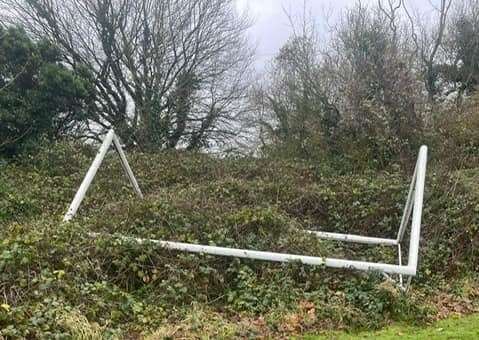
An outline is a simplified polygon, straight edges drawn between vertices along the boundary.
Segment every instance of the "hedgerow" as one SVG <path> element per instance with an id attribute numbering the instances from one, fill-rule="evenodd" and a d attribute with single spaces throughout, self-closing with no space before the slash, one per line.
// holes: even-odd
<path id="1" fill-rule="evenodd" d="M 433 301 L 441 294 L 471 310 L 478 307 L 478 287 L 473 284 L 468 291 L 457 291 L 464 279 L 472 283 L 479 268 L 478 195 L 473 179 L 479 177 L 476 169 L 450 172 L 432 165 L 428 171 L 423 221 L 419 274 L 408 294 L 403 293 L 379 275 L 307 266 L 298 263 L 282 264 L 168 251 L 150 243 L 138 244 L 119 239 L 119 235 L 310 255 L 342 257 L 395 263 L 395 248 L 343 244 L 319 240 L 304 233 L 300 229 L 315 229 L 391 237 L 397 232 L 411 174 L 394 167 L 380 173 L 338 174 L 321 164 L 274 159 L 218 159 L 207 155 L 172 152 L 153 154 L 134 152 L 127 154 L 145 196 L 144 201 L 135 197 L 115 156 L 109 155 L 100 169 L 75 220 L 63 224 L 62 217 L 95 153 L 90 147 L 66 143 L 44 147 L 34 156 L 25 155 L 11 163 L 0 165 L 0 291 L 3 301 L 0 307 L 0 334 L 7 338 L 70 338 L 83 334 L 86 338 L 150 336 L 154 338 L 184 334 L 191 337 L 207 334 L 220 337 L 271 336 L 332 328 L 374 328 L 398 320 L 425 322 L 435 317 L 440 307 Z M 90 237 L 90 231 L 106 236 Z M 209 321 L 217 327 L 207 327 Z"/>

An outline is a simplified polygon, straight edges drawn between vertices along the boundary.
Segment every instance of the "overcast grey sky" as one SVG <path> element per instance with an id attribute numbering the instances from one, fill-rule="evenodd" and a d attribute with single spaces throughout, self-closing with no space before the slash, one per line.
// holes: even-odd
<path id="1" fill-rule="evenodd" d="M 239 11 L 248 11 L 254 22 L 249 34 L 251 39 L 257 48 L 257 55 L 256 68 L 260 71 L 264 68 L 265 64 L 275 55 L 291 34 L 291 29 L 285 10 L 294 16 L 300 16 L 303 12 L 303 0 L 236 0 Z M 357 0 L 308 0 L 307 5 L 321 31 L 326 29 L 325 21 L 327 20 L 334 24 L 335 17 L 341 10 L 354 4 Z M 431 3 L 437 4 L 440 0 L 408 0 L 408 5 L 421 13 L 426 15 L 432 11 Z M 362 0 L 362 4 L 377 3 L 377 0 Z"/>

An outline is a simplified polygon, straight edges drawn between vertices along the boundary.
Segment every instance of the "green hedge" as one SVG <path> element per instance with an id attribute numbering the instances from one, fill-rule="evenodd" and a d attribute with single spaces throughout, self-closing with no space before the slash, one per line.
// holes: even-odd
<path id="1" fill-rule="evenodd" d="M 304 228 L 393 237 L 397 231 L 411 174 L 397 170 L 336 175 L 332 169 L 316 164 L 283 160 L 253 159 L 216 159 L 206 155 L 179 153 L 146 154 L 131 152 L 127 156 L 147 198 L 141 202 L 135 197 L 114 154 L 108 156 L 73 223 L 63 224 L 61 219 L 94 155 L 94 150 L 71 143 L 44 147 L 36 156 L 25 155 L 13 163 L 0 165 L 0 295 L 6 298 L 0 309 L 0 334 L 9 337 L 68 337 L 75 332 L 68 318 L 77 315 L 94 329 L 101 329 L 103 336 L 125 336 L 130 333 L 152 331 L 188 317 L 192 303 L 222 315 L 231 322 L 245 316 L 267 318 L 267 330 L 275 334 L 282 331 L 283 316 L 295 311 L 307 301 L 314 306 L 314 319 L 303 326 L 313 330 L 327 327 L 376 328 L 392 320 L 426 321 L 436 314 L 433 298 L 442 291 L 460 296 L 453 284 L 474 275 L 479 269 L 478 238 L 478 194 L 472 179 L 479 177 L 476 170 L 445 172 L 432 167 L 428 170 L 422 233 L 419 276 L 413 282 L 413 290 L 405 296 L 378 275 L 304 266 L 297 264 L 278 264 L 166 251 L 151 245 L 140 246 L 105 237 L 92 240 L 86 233 L 96 231 L 207 244 L 323 256 L 347 257 L 375 261 L 395 262 L 396 254 L 392 248 L 342 244 L 314 239 L 298 230 Z"/>

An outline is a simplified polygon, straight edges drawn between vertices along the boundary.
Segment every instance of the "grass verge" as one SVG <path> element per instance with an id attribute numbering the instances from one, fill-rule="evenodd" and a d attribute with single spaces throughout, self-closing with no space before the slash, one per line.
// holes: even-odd
<path id="1" fill-rule="evenodd" d="M 417 340 L 426 339 L 479 339 L 479 313 L 464 317 L 454 317 L 440 321 L 429 327 L 425 328 L 406 325 L 397 325 L 389 327 L 379 331 L 371 332 L 363 332 L 355 334 L 345 333 L 333 333 L 317 336 L 308 336 L 303 339 L 309 340 L 338 339 L 336 340 L 359 339 L 413 339 Z"/>

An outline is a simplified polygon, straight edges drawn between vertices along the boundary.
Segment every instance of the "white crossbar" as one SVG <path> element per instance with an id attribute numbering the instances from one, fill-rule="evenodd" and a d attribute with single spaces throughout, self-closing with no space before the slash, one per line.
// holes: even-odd
<path id="1" fill-rule="evenodd" d="M 412 275 L 415 269 L 407 266 L 403 266 L 379 263 L 328 258 L 298 255 L 291 254 L 260 251 L 232 248 L 184 243 L 131 237 L 120 235 L 108 235 L 126 242 L 133 242 L 139 244 L 151 243 L 166 249 L 173 250 L 222 256 L 277 262 L 300 262 L 307 265 L 332 267 L 333 268 L 355 269 L 365 271 L 379 271 L 392 274 Z M 90 233 L 90 236 L 95 238 L 105 236 L 97 233 Z"/>
<path id="2" fill-rule="evenodd" d="M 356 235 L 327 232 L 316 231 L 306 230 L 307 233 L 313 234 L 320 238 L 325 239 L 341 241 L 345 242 L 358 243 L 378 245 L 382 245 L 395 246 L 398 244 L 397 240 L 393 239 L 379 238 L 362 236 Z"/>

